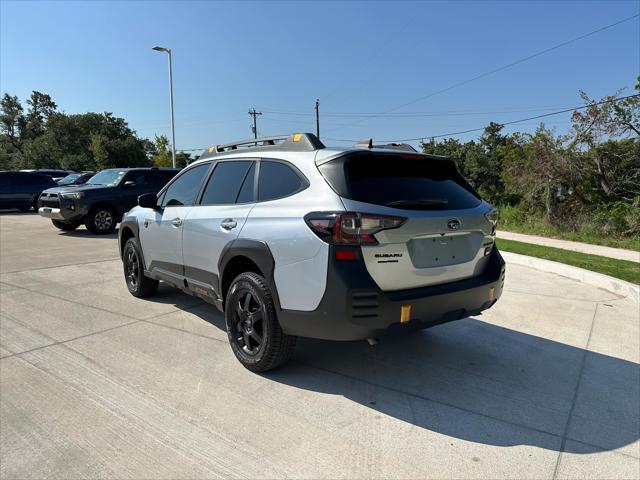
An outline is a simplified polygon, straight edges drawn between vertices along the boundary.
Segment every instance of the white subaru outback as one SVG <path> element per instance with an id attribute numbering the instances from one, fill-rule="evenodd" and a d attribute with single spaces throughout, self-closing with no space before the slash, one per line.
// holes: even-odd
<path id="1" fill-rule="evenodd" d="M 307 133 L 253 140 L 212 147 L 156 194 L 141 195 L 135 208 L 124 215 L 118 236 L 127 287 L 138 298 L 155 293 L 160 280 L 216 305 L 224 314 L 229 341 L 236 358 L 251 371 L 266 371 L 282 364 L 292 356 L 297 336 L 336 340 L 374 339 L 386 332 L 427 327 L 477 314 L 493 305 L 501 295 L 505 276 L 504 261 L 495 246 L 496 210 L 482 199 L 464 179 L 451 159 L 417 153 L 410 145 L 375 145 L 369 140 L 349 148 L 326 148 L 316 136 Z"/>

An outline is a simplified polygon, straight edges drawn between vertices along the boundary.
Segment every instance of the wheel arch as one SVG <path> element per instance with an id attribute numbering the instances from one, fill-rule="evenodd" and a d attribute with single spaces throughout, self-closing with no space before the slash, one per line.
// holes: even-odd
<path id="1" fill-rule="evenodd" d="M 280 306 L 273 275 L 275 263 L 271 252 L 267 244 L 263 241 L 242 239 L 237 239 L 225 246 L 222 250 L 218 264 L 218 271 L 220 275 L 220 297 L 223 306 L 232 281 L 241 273 L 249 271 L 262 275 L 271 291 L 272 296 L 278 310 L 280 310 Z"/>

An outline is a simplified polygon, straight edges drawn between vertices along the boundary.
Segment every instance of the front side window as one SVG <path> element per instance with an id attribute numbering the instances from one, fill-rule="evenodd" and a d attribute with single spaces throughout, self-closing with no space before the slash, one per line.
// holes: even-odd
<path id="1" fill-rule="evenodd" d="M 258 201 L 265 201 L 285 197 L 293 194 L 302 189 L 304 185 L 302 180 L 298 174 L 289 166 L 280 162 L 268 161 L 262 160 L 260 166 L 258 188 Z"/>
<path id="2" fill-rule="evenodd" d="M 148 186 L 150 183 L 148 178 L 149 174 L 144 171 L 136 171 L 132 172 L 129 172 L 124 181 L 134 181 L 137 187 Z"/>
<path id="3" fill-rule="evenodd" d="M 225 205 L 237 203 L 246 203 L 253 200 L 253 162 L 249 161 L 225 161 L 217 164 L 206 186 L 202 197 L 201 204 L 206 205 Z M 252 190 L 248 193 L 249 188 Z"/>
<path id="4" fill-rule="evenodd" d="M 177 178 L 167 189 L 163 196 L 161 206 L 184 206 L 193 205 L 203 179 L 209 168 L 209 164 L 205 163 L 189 169 Z"/>

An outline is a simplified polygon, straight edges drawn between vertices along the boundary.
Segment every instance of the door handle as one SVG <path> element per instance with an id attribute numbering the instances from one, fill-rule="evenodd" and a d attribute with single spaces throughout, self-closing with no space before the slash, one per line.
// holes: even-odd
<path id="1" fill-rule="evenodd" d="M 230 230 L 236 227 L 237 226 L 237 222 L 230 218 L 228 218 L 223 220 L 220 224 L 222 228 L 226 230 Z"/>
<path id="2" fill-rule="evenodd" d="M 182 219 L 178 218 L 176 218 L 171 221 L 171 222 L 174 227 L 178 227 L 182 226 L 183 222 Z"/>

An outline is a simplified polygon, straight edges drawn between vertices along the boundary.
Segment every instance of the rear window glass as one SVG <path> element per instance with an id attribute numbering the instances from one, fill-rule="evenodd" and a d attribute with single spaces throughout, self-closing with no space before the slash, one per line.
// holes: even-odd
<path id="1" fill-rule="evenodd" d="M 290 167 L 280 162 L 268 161 L 262 160 L 260 166 L 258 188 L 258 201 L 265 201 L 285 197 L 298 192 L 304 187 L 303 182 L 299 175 Z"/>
<path id="2" fill-rule="evenodd" d="M 396 208 L 418 210 L 452 210 L 473 208 L 480 204 L 480 197 L 459 173 L 452 161 L 432 159 L 416 156 L 406 156 L 368 153 L 341 157 L 320 166 L 320 171 L 331 186 L 340 196 L 357 201 Z"/>

